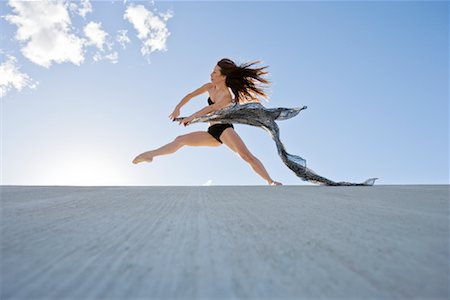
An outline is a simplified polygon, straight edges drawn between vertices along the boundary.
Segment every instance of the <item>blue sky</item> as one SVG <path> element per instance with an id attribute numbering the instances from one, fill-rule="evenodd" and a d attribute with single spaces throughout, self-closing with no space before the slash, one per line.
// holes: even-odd
<path id="1" fill-rule="evenodd" d="M 168 115 L 184 96 L 207 82 L 216 62 L 225 56 L 239 63 L 257 60 L 269 66 L 270 102 L 265 102 L 266 107 L 309 107 L 295 118 L 279 122 L 281 137 L 288 152 L 305 158 L 309 167 L 331 180 L 361 182 L 371 177 L 379 177 L 377 184 L 449 184 L 449 31 L 448 2 L 356 2 L 261 2 L 245 1 L 231 2 L 107 1 L 61 2 L 43 17 L 37 18 L 36 10 L 49 11 L 49 7 L 19 7 L 13 2 L 3 0 L 0 4 L 1 17 L 0 60 L 1 115 L 1 185 L 264 185 L 265 181 L 227 147 L 184 147 L 172 155 L 158 157 L 150 164 L 133 165 L 131 161 L 139 153 L 162 146 L 181 134 L 207 129 L 207 124 L 194 124 L 184 127 L 170 121 Z M 272 178 L 286 185 L 310 185 L 299 178 L 283 164 L 269 135 L 261 129 L 244 125 L 235 125 L 236 130 L 252 153 L 261 160 Z M 181 109 L 181 115 L 187 116 L 207 105 L 207 94 L 193 99 Z"/>

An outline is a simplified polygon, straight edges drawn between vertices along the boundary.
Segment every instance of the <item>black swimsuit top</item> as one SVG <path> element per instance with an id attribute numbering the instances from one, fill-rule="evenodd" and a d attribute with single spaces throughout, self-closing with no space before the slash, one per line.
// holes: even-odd
<path id="1" fill-rule="evenodd" d="M 208 104 L 211 105 L 215 103 L 216 102 L 211 102 L 213 101 L 209 98 L 211 97 L 208 97 Z M 233 104 L 234 103 L 234 99 L 232 99 Z"/>

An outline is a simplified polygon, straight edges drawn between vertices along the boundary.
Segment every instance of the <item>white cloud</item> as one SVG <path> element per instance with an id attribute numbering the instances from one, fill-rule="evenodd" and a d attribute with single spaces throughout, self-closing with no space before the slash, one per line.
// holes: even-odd
<path id="1" fill-rule="evenodd" d="M 24 88 L 27 87 L 34 89 L 38 83 L 31 79 L 27 74 L 20 72 L 20 68 L 17 65 L 17 60 L 15 57 L 8 55 L 6 61 L 0 65 L 0 98 L 5 96 L 8 91 L 12 88 L 14 88 L 20 91 Z"/>
<path id="2" fill-rule="evenodd" d="M 26 44 L 21 50 L 22 54 L 27 58 L 34 63 L 44 67 L 49 68 L 53 62 L 57 63 L 70 62 L 76 65 L 80 65 L 84 60 L 84 53 L 83 48 L 85 40 L 76 36 L 72 33 L 70 28 L 71 22 L 68 12 L 67 3 L 59 1 L 54 2 L 44 1 L 26 2 L 10 0 L 8 4 L 13 8 L 14 14 L 5 16 L 5 19 L 18 27 L 16 35 L 16 39 L 21 42 Z"/>
<path id="3" fill-rule="evenodd" d="M 202 184 L 204 186 L 211 186 L 212 183 L 212 179 L 209 179 L 207 182 Z"/>
<path id="4" fill-rule="evenodd" d="M 81 0 L 81 6 L 78 11 L 79 14 L 84 18 L 87 13 L 92 12 L 92 6 L 89 0 Z"/>
<path id="5" fill-rule="evenodd" d="M 169 18 L 173 17 L 173 12 L 166 13 L 161 17 L 148 10 L 142 5 L 138 5 L 130 4 L 125 11 L 124 18 L 130 22 L 138 32 L 138 38 L 142 40 L 143 44 L 141 51 L 142 55 L 148 55 L 155 51 L 166 51 L 167 47 L 166 43 L 170 33 L 166 27 L 166 23 Z"/>
<path id="6" fill-rule="evenodd" d="M 69 6 L 70 10 L 71 11 L 76 13 L 82 17 L 85 18 L 86 14 L 92 12 L 92 6 L 89 0 L 81 0 L 79 4 L 75 2 L 70 2 Z"/>
<path id="7" fill-rule="evenodd" d="M 113 47 L 113 42 L 120 44 L 122 48 L 126 49 L 126 44 L 131 42 L 127 34 L 127 30 L 119 30 L 115 39 L 102 29 L 100 22 L 90 22 L 82 28 L 85 36 L 77 36 L 78 30 L 73 27 L 69 12 L 83 17 L 92 12 L 92 6 L 90 0 L 82 0 L 78 2 L 63 0 L 21 1 L 9 0 L 8 5 L 12 8 L 10 13 L 3 18 L 17 27 L 15 38 L 20 44 L 22 54 L 33 63 L 48 68 L 55 64 L 69 62 L 80 66 L 85 60 L 86 46 L 95 46 L 98 51 L 94 53 L 94 61 L 108 60 L 116 64 L 118 60 L 118 54 Z M 170 35 L 166 25 L 168 20 L 174 16 L 173 11 L 169 10 L 163 13 L 147 9 L 142 5 L 127 4 L 123 18 L 132 24 L 136 30 L 138 38 L 142 41 L 141 54 L 147 56 L 156 51 L 167 51 L 167 40 Z"/>
<path id="8" fill-rule="evenodd" d="M 113 52 L 109 54 L 103 55 L 99 52 L 97 52 L 94 56 L 94 61 L 107 60 L 111 61 L 114 64 L 118 63 L 118 54 L 117 52 Z"/>
<path id="9" fill-rule="evenodd" d="M 103 51 L 103 45 L 105 44 L 105 40 L 108 34 L 104 31 L 101 28 L 101 23 L 89 22 L 84 28 L 84 33 L 89 40 L 90 41 L 86 44 L 89 45 L 94 45 L 98 48 Z"/>
<path id="10" fill-rule="evenodd" d="M 114 62 L 114 64 L 118 62 L 118 53 L 116 52 L 114 52 L 104 56 L 105 59 L 110 60 L 113 64 Z"/>
<path id="11" fill-rule="evenodd" d="M 130 43 L 130 40 L 127 35 L 127 30 L 119 30 L 117 36 L 116 35 L 116 40 L 122 47 L 124 50 L 126 47 L 125 43 Z"/>
<path id="12" fill-rule="evenodd" d="M 115 64 L 118 62 L 118 54 L 116 51 L 105 54 L 104 53 L 104 45 L 109 50 L 107 51 L 112 51 L 113 47 L 113 42 L 107 41 L 108 33 L 107 33 L 101 29 L 101 23 L 91 22 L 84 27 L 84 32 L 89 41 L 85 45 L 93 45 L 97 47 L 100 51 L 96 52 L 93 58 L 95 62 L 102 60 L 108 60 Z"/>
<path id="13" fill-rule="evenodd" d="M 172 10 L 168 10 L 168 11 L 164 13 L 160 13 L 160 16 L 164 19 L 162 20 L 167 21 L 174 16 L 174 12 Z"/>

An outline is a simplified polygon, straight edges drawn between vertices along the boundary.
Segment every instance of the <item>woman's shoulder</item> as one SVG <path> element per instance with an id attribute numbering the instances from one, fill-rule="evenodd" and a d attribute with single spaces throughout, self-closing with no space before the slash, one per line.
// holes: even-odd
<path id="1" fill-rule="evenodd" d="M 202 86 L 202 88 L 208 90 L 206 91 L 210 91 L 213 87 L 213 84 L 210 82 L 207 83 Z"/>

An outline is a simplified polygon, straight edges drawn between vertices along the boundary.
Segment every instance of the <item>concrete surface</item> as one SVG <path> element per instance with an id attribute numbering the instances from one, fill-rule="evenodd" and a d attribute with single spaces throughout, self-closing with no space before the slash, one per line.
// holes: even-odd
<path id="1" fill-rule="evenodd" d="M 104 187 L 1 187 L 1 299 L 286 299 L 449 299 L 449 185 L 444 185 L 344 187 L 298 186 Z"/>

